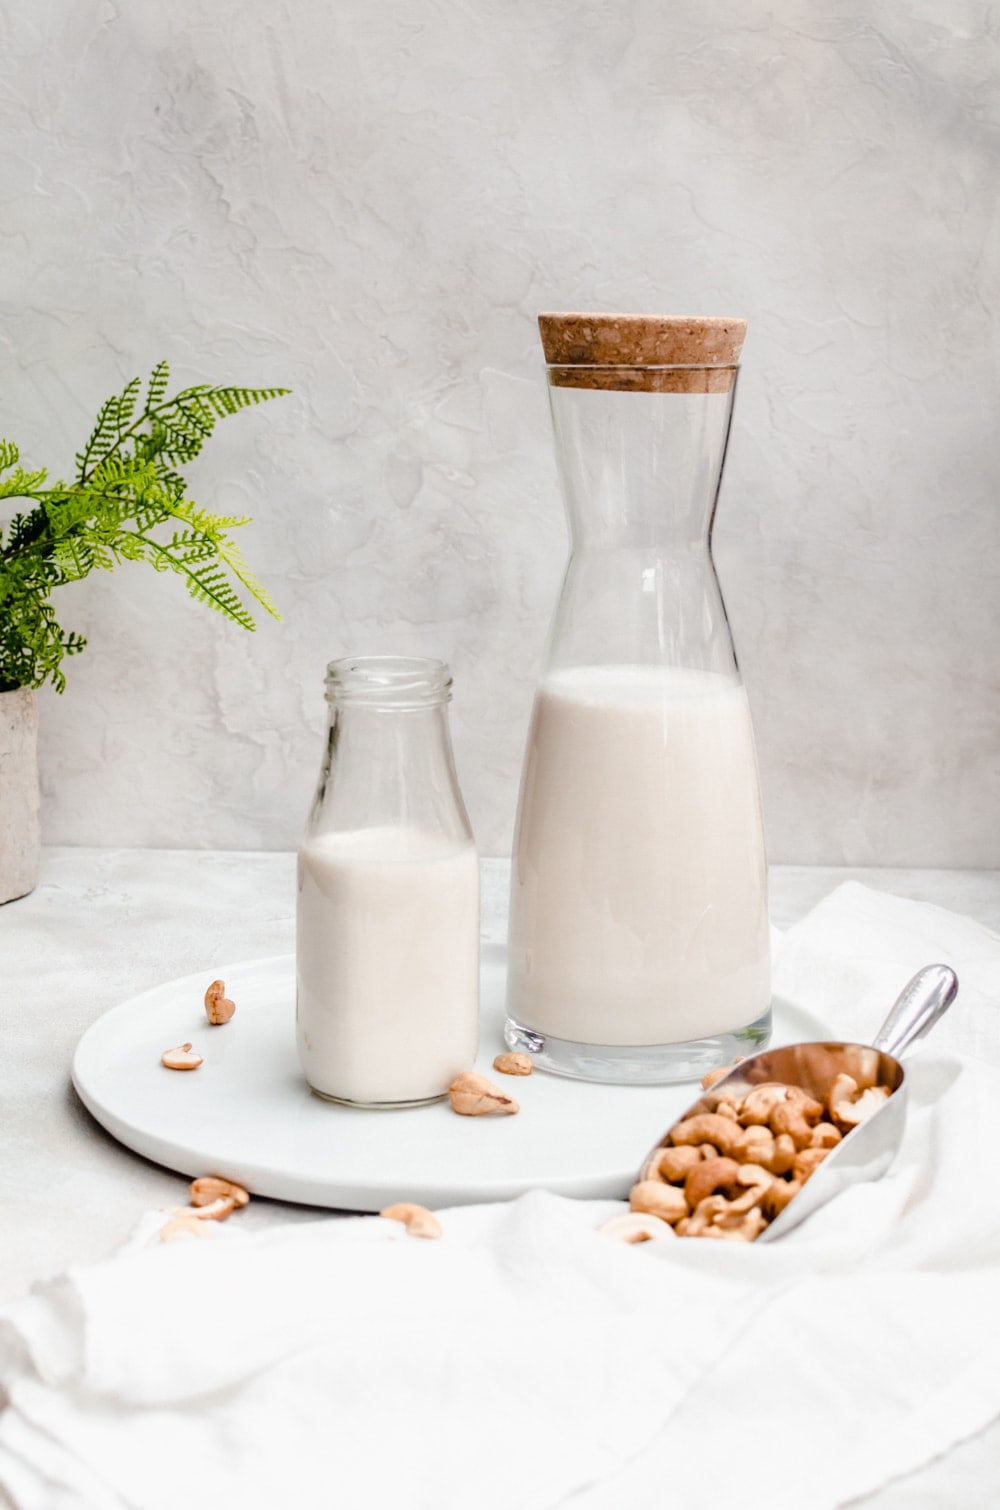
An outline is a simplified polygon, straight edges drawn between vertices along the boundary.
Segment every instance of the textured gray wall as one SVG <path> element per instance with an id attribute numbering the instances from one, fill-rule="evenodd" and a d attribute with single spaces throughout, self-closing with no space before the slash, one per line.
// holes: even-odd
<path id="1" fill-rule="evenodd" d="M 135 567 L 61 591 L 62 616 L 91 639 L 62 699 L 46 691 L 41 709 L 46 836 L 51 842 L 286 847 L 296 842 L 318 762 L 325 660 L 377 648 L 443 654 L 457 675 L 453 723 L 461 776 L 482 850 L 503 853 L 509 842 L 530 695 L 566 548 L 533 315 L 546 307 L 741 314 L 751 321 L 717 533 L 719 567 L 756 718 L 772 856 L 776 861 L 1000 865 L 1000 527 L 996 488 L 1000 12 L 988 4 L 680 0 L 425 0 L 175 1 L 1 0 L 0 431 L 66 471 L 98 401 L 165 354 L 182 381 L 287 382 L 296 396 L 230 422 L 190 476 L 204 504 L 254 515 L 242 543 L 281 603 L 286 620 L 247 637 L 188 602 L 180 584 Z"/>

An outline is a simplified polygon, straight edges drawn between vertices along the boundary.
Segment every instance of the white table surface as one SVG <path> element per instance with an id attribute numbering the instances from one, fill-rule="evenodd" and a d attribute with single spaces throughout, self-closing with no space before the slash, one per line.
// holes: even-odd
<path id="1" fill-rule="evenodd" d="M 147 1208 L 185 1203 L 187 1182 L 118 1146 L 87 1114 L 70 1086 L 69 1069 L 75 1044 L 88 1025 L 110 1007 L 160 982 L 243 959 L 291 952 L 294 947 L 294 855 L 287 853 L 66 849 L 46 850 L 39 887 L 32 895 L 0 908 L 0 1299 L 24 1293 L 35 1279 L 111 1254 Z M 1000 933 L 1000 872 L 777 867 L 771 871 L 771 914 L 775 926 L 786 929 L 843 880 L 854 879 L 895 894 L 938 904 L 968 915 Z M 985 1505 L 1000 1501 L 1000 1429 L 996 1426 L 920 1474 L 885 1490 L 871 1502 L 883 1507 Z M 508 862 L 488 859 L 483 866 L 483 928 L 485 938 L 504 940 Z M 256 1199 L 240 1220 L 248 1226 L 317 1219 L 327 1212 Z M 597 1491 L 579 1498 L 580 1510 L 613 1505 Z M 986 1052 L 1000 1065 L 1000 1043 Z"/>

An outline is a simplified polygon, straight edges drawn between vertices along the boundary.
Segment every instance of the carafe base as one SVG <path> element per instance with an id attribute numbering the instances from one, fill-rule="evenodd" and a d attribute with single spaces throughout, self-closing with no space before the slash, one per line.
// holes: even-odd
<path id="1" fill-rule="evenodd" d="M 732 1063 L 736 1058 L 753 1054 L 767 1046 L 773 1029 L 771 1007 L 746 1027 L 684 1042 L 647 1045 L 600 1045 L 555 1038 L 508 1017 L 505 1022 L 504 1039 L 509 1049 L 529 1053 L 537 1070 L 569 1078 L 616 1084 L 657 1085 L 700 1079 L 707 1071 Z"/>

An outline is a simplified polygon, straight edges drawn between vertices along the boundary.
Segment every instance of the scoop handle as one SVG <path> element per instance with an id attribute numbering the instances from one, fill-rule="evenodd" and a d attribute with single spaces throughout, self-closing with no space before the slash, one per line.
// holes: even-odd
<path id="1" fill-rule="evenodd" d="M 873 1040 L 873 1048 L 898 1058 L 911 1043 L 926 1035 L 945 1013 L 955 998 L 958 988 L 957 976 L 951 968 L 942 964 L 931 964 L 918 971 L 905 987 L 893 1005 Z"/>

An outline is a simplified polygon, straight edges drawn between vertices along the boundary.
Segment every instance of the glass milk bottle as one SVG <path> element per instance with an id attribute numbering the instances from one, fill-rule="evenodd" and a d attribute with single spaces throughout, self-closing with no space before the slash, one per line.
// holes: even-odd
<path id="1" fill-rule="evenodd" d="M 762 813 L 751 719 L 711 555 L 710 537 L 731 418 L 744 320 L 548 313 L 539 317 L 572 547 L 533 713 L 522 775 L 511 880 L 507 1043 L 533 1053 L 539 1067 L 574 1078 L 658 1084 L 692 1077 L 766 1043 L 770 1029 L 769 936 Z"/>
<path id="2" fill-rule="evenodd" d="M 394 656 L 333 661 L 325 680 L 330 710 L 327 742 L 316 794 L 298 856 L 296 1021 L 299 1058 L 310 1088 L 327 1099 L 364 1107 L 409 1107 L 441 1098 L 456 1075 L 472 1065 L 477 1050 L 479 974 L 479 873 L 477 853 L 456 778 L 447 719 L 452 682 L 447 666 L 438 661 Z"/>

